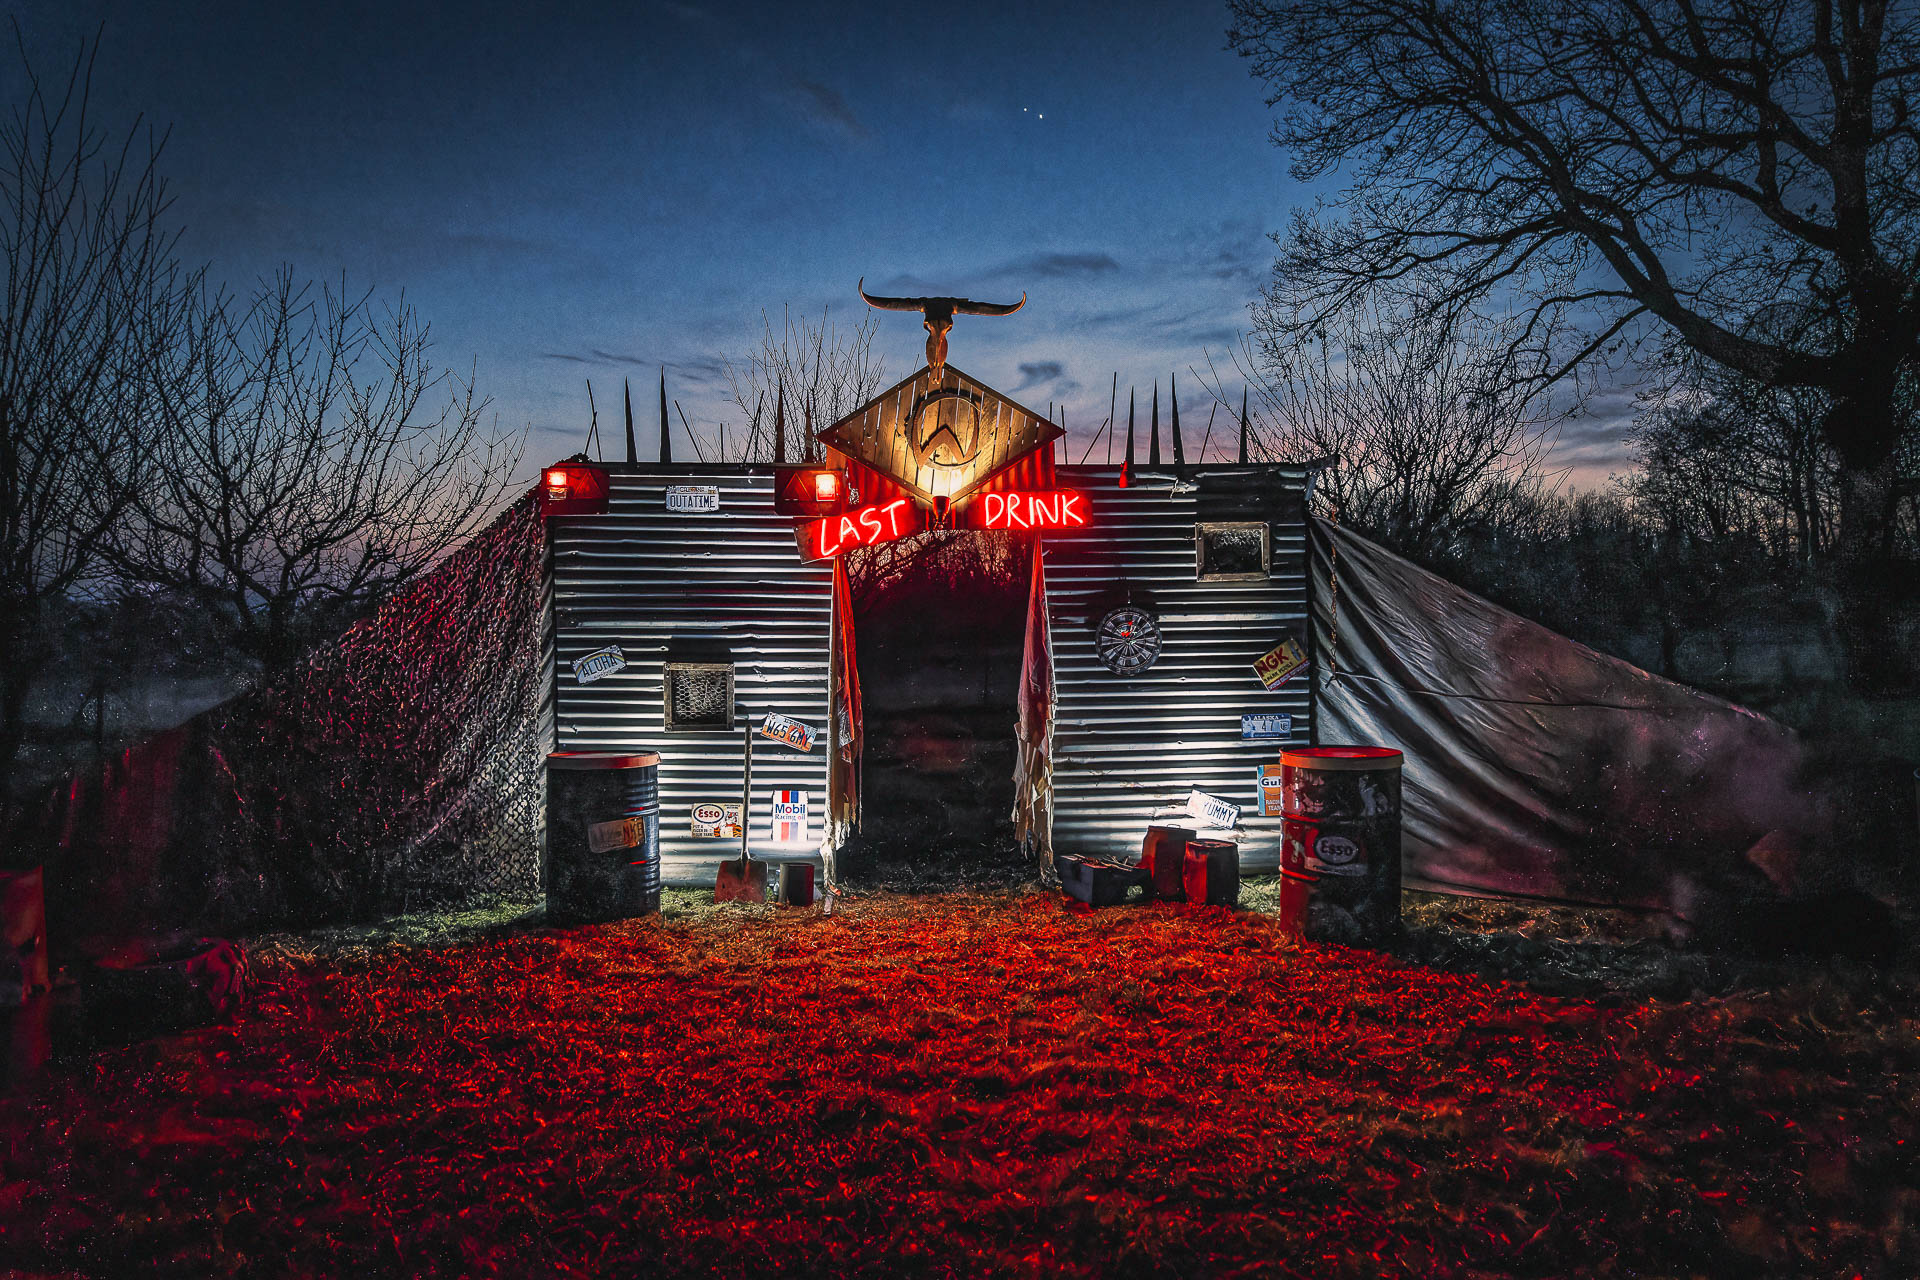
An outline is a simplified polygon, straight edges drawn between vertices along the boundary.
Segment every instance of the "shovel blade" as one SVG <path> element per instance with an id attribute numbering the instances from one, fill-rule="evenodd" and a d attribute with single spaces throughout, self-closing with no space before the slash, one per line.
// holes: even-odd
<path id="1" fill-rule="evenodd" d="M 761 903 L 766 900 L 768 864 L 758 861 L 747 861 L 743 869 L 742 860 L 728 859 L 720 864 L 716 881 L 714 899 L 715 903 L 736 901 Z"/>

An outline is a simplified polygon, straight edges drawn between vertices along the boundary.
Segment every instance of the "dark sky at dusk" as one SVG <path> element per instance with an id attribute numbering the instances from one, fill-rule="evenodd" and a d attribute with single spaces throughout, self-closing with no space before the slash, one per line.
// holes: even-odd
<path id="1" fill-rule="evenodd" d="M 37 65 L 64 68 L 81 37 L 105 22 L 95 109 L 117 126 L 139 111 L 173 131 L 165 156 L 188 256 L 237 289 L 286 262 L 302 274 L 408 296 L 432 324 L 437 362 L 477 371 L 505 426 L 532 425 L 528 466 L 575 451 L 584 439 L 588 377 L 616 434 L 620 378 L 631 377 L 646 451 L 659 369 L 697 427 L 738 418 L 716 367 L 750 348 L 765 310 L 858 317 L 857 278 L 875 292 L 935 292 L 1031 303 L 1011 319 L 959 319 L 952 361 L 1035 408 L 1066 404 L 1071 462 L 1106 412 L 1111 374 L 1141 390 L 1177 371 L 1193 449 L 1207 417 L 1201 390 L 1187 374 L 1212 352 L 1236 398 L 1240 382 L 1227 363 L 1292 207 L 1308 198 L 1269 141 L 1264 91 L 1225 47 L 1226 13 L 1220 4 L 281 4 L 112 0 L 38 1 L 14 8 Z M 886 314 L 879 329 L 889 382 L 921 364 L 924 335 L 915 316 Z M 1596 475 L 1622 462 L 1577 425 L 1563 432 L 1562 459 Z"/>

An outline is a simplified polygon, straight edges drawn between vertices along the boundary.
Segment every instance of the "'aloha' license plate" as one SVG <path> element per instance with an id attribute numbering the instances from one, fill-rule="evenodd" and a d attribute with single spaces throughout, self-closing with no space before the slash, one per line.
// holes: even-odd
<path id="1" fill-rule="evenodd" d="M 578 683 L 589 683 L 623 669 L 626 663 L 622 649 L 616 644 L 593 652 L 574 660 L 571 665 Z"/>

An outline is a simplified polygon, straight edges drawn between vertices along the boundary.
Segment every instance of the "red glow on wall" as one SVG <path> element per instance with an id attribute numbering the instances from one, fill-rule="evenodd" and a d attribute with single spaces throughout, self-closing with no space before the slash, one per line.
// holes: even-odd
<path id="1" fill-rule="evenodd" d="M 1022 530 L 1084 528 L 1089 523 L 1090 505 L 1085 495 L 1075 491 L 1058 490 L 1045 492 L 988 492 L 975 501 L 973 509 L 976 526 L 983 529 Z"/>
<path id="2" fill-rule="evenodd" d="M 812 466 L 782 466 L 775 467 L 774 506 L 778 514 L 801 517 L 833 517 L 845 512 L 848 506 L 859 499 L 859 494 L 851 491 L 844 473 L 837 469 Z"/>
<path id="3" fill-rule="evenodd" d="M 883 505 L 865 507 L 803 525 L 798 531 L 802 551 L 809 560 L 832 559 L 851 549 L 892 541 L 920 531 L 921 517 L 911 500 L 903 497 Z"/>

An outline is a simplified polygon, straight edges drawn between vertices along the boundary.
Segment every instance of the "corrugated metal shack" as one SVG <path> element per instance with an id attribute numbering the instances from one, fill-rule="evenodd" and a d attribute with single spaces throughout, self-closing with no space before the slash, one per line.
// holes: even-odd
<path id="1" fill-rule="evenodd" d="M 893 444 L 873 437 L 884 404 L 888 433 L 940 428 L 985 456 L 987 432 L 966 436 L 969 411 L 1030 439 L 1023 454 L 981 466 L 943 514 L 967 527 L 967 509 L 1033 489 L 1081 493 L 1091 514 L 1086 526 L 1042 530 L 1044 600 L 1043 653 L 1037 679 L 1051 688 L 1051 724 L 1024 724 L 1021 737 L 1047 749 L 1051 780 L 1030 834 L 1045 849 L 1107 856 L 1137 849 L 1150 821 L 1176 815 L 1194 789 L 1238 806 L 1243 870 L 1270 870 L 1278 863 L 1279 819 L 1261 817 L 1259 775 L 1283 744 L 1314 740 L 1310 670 L 1268 691 L 1252 664 L 1285 638 L 1310 643 L 1305 506 L 1312 470 L 1272 464 L 1126 468 L 1054 466 L 1055 427 L 949 367 L 946 392 L 919 373 L 819 435 L 830 467 L 873 501 L 933 506 L 911 488 L 915 473 L 883 470 Z M 803 753 L 758 739 L 747 819 L 755 857 L 821 860 L 844 841 L 857 806 L 858 698 L 851 653 L 859 641 L 837 559 L 803 559 L 804 523 L 775 510 L 782 470 L 767 466 L 632 463 L 605 467 L 603 510 L 550 517 L 554 749 L 659 752 L 662 876 L 667 883 L 711 884 L 720 859 L 737 855 L 738 842 L 695 834 L 695 808 L 741 802 L 744 726 L 776 712 L 821 728 L 826 749 Z M 1118 675 L 1095 642 L 1101 620 L 1124 604 L 1158 623 L 1159 655 L 1143 670 Z M 803 840 L 772 841 L 774 791 L 805 793 L 809 812 Z M 583 682 L 572 664 L 608 646 L 619 646 L 625 666 Z M 911 450 L 918 468 L 948 456 L 921 434 Z M 1263 717 L 1266 737 L 1243 736 L 1247 715 Z M 1272 733 L 1277 716 L 1289 718 L 1284 737 Z"/>
<path id="2" fill-rule="evenodd" d="M 669 883 L 711 883 L 720 859 L 737 852 L 737 842 L 692 835 L 693 806 L 741 801 L 744 747 L 740 723 L 775 711 L 819 725 L 827 724 L 833 566 L 799 559 L 791 520 L 773 511 L 773 468 L 732 465 L 653 464 L 609 468 L 606 514 L 550 518 L 556 751 L 641 749 L 659 752 L 662 878 Z M 820 748 L 804 755 L 761 739 L 754 749 L 753 833 L 756 856 L 815 856 L 824 831 L 820 816 L 810 815 L 810 840 L 775 846 L 767 839 L 773 789 L 806 790 L 819 806 L 827 787 L 827 756 Z M 720 725 L 684 713 L 669 727 L 668 664 L 673 663 L 682 712 L 717 711 L 713 705 L 688 707 L 688 698 L 726 699 L 697 685 L 715 666 L 731 665 L 733 710 Z M 612 644 L 622 648 L 626 666 L 583 685 L 571 675 L 571 662 Z M 717 510 L 669 512 L 669 487 L 714 489 Z M 694 688 L 680 689 L 683 668 Z"/>
<path id="3" fill-rule="evenodd" d="M 1053 849 L 1101 856 L 1138 845 L 1151 819 L 1181 806 L 1194 788 L 1243 807 L 1239 836 L 1243 871 L 1273 871 L 1279 863 L 1280 818 L 1261 818 L 1257 786 L 1262 764 L 1275 762 L 1279 744 L 1314 742 L 1312 683 L 1305 670 L 1270 692 L 1253 675 L 1252 664 L 1284 635 L 1306 639 L 1309 581 L 1304 504 L 1313 473 L 1302 467 L 1256 465 L 1191 467 L 1183 478 L 1170 469 L 1135 471 L 1123 489 L 1118 468 L 1059 467 L 1060 483 L 1090 495 L 1094 519 L 1091 528 L 1048 534 L 1044 562 L 1055 688 L 1052 752 Z M 1126 601 L 1145 607 L 1159 622 L 1163 645 L 1157 661 L 1146 672 L 1125 678 L 1107 670 L 1095 648 L 1095 625 L 1108 610 Z M 1202 578 L 1201 527 L 1266 525 L 1269 557 L 1265 572 Z M 1283 740 L 1242 738 L 1242 715 L 1275 713 L 1291 717 L 1291 731 Z"/>

